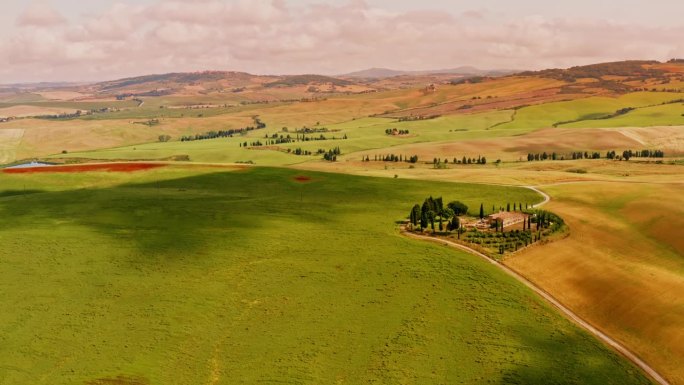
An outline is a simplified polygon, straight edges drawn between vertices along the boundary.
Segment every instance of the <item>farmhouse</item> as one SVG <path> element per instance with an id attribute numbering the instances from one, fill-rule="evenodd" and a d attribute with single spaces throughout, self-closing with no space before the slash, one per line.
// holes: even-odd
<path id="1" fill-rule="evenodd" d="M 516 224 L 525 222 L 530 215 L 520 212 L 507 212 L 503 211 L 498 213 L 490 215 L 486 218 L 489 224 L 493 224 L 498 221 L 503 223 L 503 228 L 508 227 Z"/>

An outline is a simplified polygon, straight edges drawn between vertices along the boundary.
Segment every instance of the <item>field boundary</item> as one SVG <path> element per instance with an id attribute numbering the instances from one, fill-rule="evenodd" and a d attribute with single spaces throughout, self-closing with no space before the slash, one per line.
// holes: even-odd
<path id="1" fill-rule="evenodd" d="M 408 231 L 402 225 L 400 233 L 409 238 L 417 239 L 440 244 L 449 247 L 455 248 L 481 258 L 493 265 L 497 267 L 508 275 L 514 278 L 539 295 L 543 299 L 561 312 L 565 317 L 578 326 L 584 329 L 612 348 L 631 362 L 640 368 L 651 378 L 661 385 L 671 385 L 667 380 L 654 369 L 629 349 L 588 322 L 583 319 L 577 314 L 564 305 L 549 293 L 519 273 L 500 262 L 493 259 L 478 251 L 466 246 L 453 242 L 429 236 L 412 233 Z M 550 201 L 550 196 L 537 188 L 533 186 L 525 186 L 525 187 L 541 194 L 544 198 L 543 202 L 532 207 L 540 207 Z"/>

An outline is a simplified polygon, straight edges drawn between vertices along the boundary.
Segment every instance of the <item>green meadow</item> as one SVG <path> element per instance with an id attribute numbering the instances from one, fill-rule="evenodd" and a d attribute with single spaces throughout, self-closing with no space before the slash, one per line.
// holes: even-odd
<path id="1" fill-rule="evenodd" d="M 542 104 L 523 108 L 517 111 L 514 121 L 504 124 L 499 128 L 545 128 L 561 123 L 567 122 L 582 121 L 576 124 L 559 124 L 563 127 L 601 127 L 601 120 L 597 120 L 624 108 L 639 108 L 658 105 L 682 98 L 681 94 L 675 93 L 653 92 L 636 92 L 614 98 L 610 97 L 592 97 L 568 101 Z"/>
<path id="2" fill-rule="evenodd" d="M 319 126 L 329 129 L 324 133 L 307 134 L 308 138 L 322 135 L 331 140 L 334 135 L 338 140 L 298 142 L 279 144 L 272 148 L 250 148 L 240 147 L 241 143 L 259 141 L 265 142 L 265 136 L 274 134 L 296 136 L 295 130 L 301 127 L 288 127 L 288 132 L 283 131 L 283 127 L 277 119 L 266 120 L 268 125 L 266 129 L 251 131 L 248 135 L 188 142 L 181 142 L 177 139 L 165 143 L 152 143 L 82 152 L 69 153 L 68 157 L 79 158 L 131 160 L 148 159 L 162 159 L 180 155 L 188 155 L 191 161 L 198 162 L 227 163 L 252 161 L 256 164 L 269 166 L 290 165 L 320 159 L 320 156 L 298 156 L 286 153 L 288 149 L 293 150 L 300 148 L 314 153 L 320 149 L 326 150 L 339 146 L 344 156 L 364 150 L 381 149 L 385 151 L 392 147 L 407 144 L 504 137 L 523 134 L 532 130 L 505 128 L 497 125 L 511 120 L 512 111 L 505 110 L 469 115 L 457 115 L 422 121 L 402 122 L 385 118 L 365 118 L 334 124 Z M 410 131 L 409 135 L 400 137 L 388 135 L 384 131 L 390 127 Z M 225 129 L 217 121 L 215 130 Z M 64 157 L 60 153 L 54 157 Z M 347 139 L 339 140 L 346 135 Z"/>
<path id="3" fill-rule="evenodd" d="M 250 168 L 230 171 L 207 167 L 170 167 L 130 174 L 0 174 L 0 334 L 0 384 L 330 384 L 335 383 L 358 384 L 649 384 L 640 371 L 559 314 L 527 288 L 485 261 L 454 250 L 400 236 L 396 222 L 403 219 L 412 205 L 431 195 L 464 202 L 472 208 L 516 202 L 538 203 L 542 198 L 530 190 L 518 188 L 373 178 L 269 168 Z"/>
<path id="4" fill-rule="evenodd" d="M 561 127 L 580 128 L 590 127 L 597 128 L 641 127 L 662 126 L 684 126 L 684 103 L 668 104 L 642 108 L 637 109 L 626 114 L 608 119 L 593 120 L 589 120 L 563 125 Z"/>

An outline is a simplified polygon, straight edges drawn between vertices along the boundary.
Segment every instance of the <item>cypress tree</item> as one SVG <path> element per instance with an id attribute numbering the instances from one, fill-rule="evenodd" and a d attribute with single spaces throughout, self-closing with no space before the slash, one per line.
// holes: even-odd
<path id="1" fill-rule="evenodd" d="M 479 212 L 480 219 L 483 219 L 484 217 L 484 211 L 483 204 L 481 204 L 480 209 L 480 214 Z"/>
<path id="2" fill-rule="evenodd" d="M 423 204 L 421 208 L 421 228 L 423 229 L 427 228 L 428 224 L 428 215 L 429 209 L 427 199 Z"/>

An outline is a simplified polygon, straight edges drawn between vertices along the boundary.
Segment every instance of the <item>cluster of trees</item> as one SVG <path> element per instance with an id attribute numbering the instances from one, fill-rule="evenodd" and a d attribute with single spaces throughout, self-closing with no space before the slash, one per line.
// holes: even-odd
<path id="1" fill-rule="evenodd" d="M 241 135 L 253 130 L 262 129 L 266 128 L 266 124 L 261 121 L 258 116 L 254 116 L 253 119 L 255 125 L 242 128 L 213 131 L 206 132 L 206 133 L 187 136 L 182 136 L 180 140 L 183 142 L 187 141 L 204 140 L 211 139 L 232 137 L 235 135 L 240 134 Z M 246 147 L 247 142 L 245 142 Z"/>
<path id="2" fill-rule="evenodd" d="M 457 201 L 450 202 L 445 207 L 442 197 L 434 198 L 431 196 L 424 200 L 423 205 L 415 204 L 410 212 L 409 217 L 410 224 L 415 228 L 419 225 L 422 230 L 430 227 L 434 233 L 436 230 L 435 224 L 437 221 L 439 231 L 452 231 L 461 229 L 459 216 L 465 215 L 468 211 L 468 207 L 461 202 Z M 459 230 L 459 238 L 461 232 Z"/>
<path id="3" fill-rule="evenodd" d="M 384 155 L 375 155 L 373 161 L 388 162 L 401 162 L 412 163 L 414 164 L 418 162 L 418 156 L 416 155 L 410 156 L 390 154 Z M 368 155 L 362 159 L 365 162 L 370 162 L 371 160 Z"/>
<path id="4" fill-rule="evenodd" d="M 408 129 L 404 130 L 399 130 L 395 128 L 389 128 L 385 130 L 386 135 L 407 135 L 409 134 L 409 130 Z"/>
<path id="5" fill-rule="evenodd" d="M 341 155 L 341 151 L 339 147 L 334 147 L 336 148 L 331 149 L 326 152 L 323 153 L 323 159 L 330 162 L 336 162 L 337 160 L 337 156 Z"/>
<path id="6" fill-rule="evenodd" d="M 161 142 L 168 142 L 172 139 L 171 136 L 164 134 L 163 135 L 159 135 L 158 139 L 160 143 Z"/>

